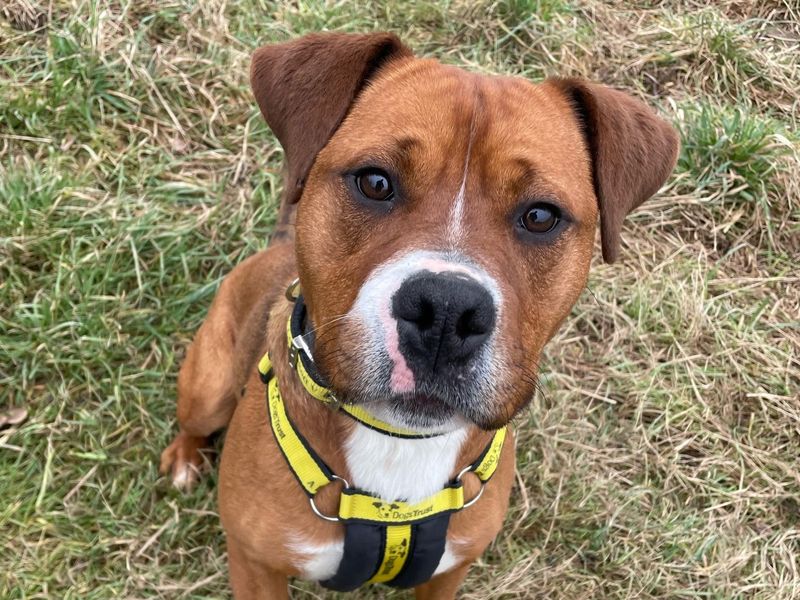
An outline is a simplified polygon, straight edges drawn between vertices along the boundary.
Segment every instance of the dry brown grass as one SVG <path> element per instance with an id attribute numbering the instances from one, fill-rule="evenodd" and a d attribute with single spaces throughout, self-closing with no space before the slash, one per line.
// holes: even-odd
<path id="1" fill-rule="evenodd" d="M 481 71 L 524 75 L 578 74 L 628 89 L 656 105 L 682 132 L 684 150 L 671 183 L 628 221 L 623 262 L 609 267 L 596 260 L 587 291 L 548 350 L 540 394 L 518 421 L 518 482 L 506 528 L 465 584 L 463 598 L 735 598 L 800 599 L 800 270 L 800 173 L 797 88 L 800 83 L 800 9 L 790 0 L 621 2 L 538 0 L 311 2 L 155 0 L 0 0 L 0 351 L 0 403 L 29 407 L 29 421 L 0 432 L 0 596 L 9 598 L 228 597 L 224 545 L 215 512 L 213 477 L 187 497 L 156 484 L 155 459 L 171 434 L 176 367 L 223 274 L 262 245 L 271 226 L 279 184 L 281 151 L 259 117 L 246 83 L 248 55 L 256 45 L 319 29 L 393 29 L 420 52 Z M 299 584 L 295 597 L 334 597 L 309 584 Z M 358 597 L 405 597 L 379 588 Z"/>

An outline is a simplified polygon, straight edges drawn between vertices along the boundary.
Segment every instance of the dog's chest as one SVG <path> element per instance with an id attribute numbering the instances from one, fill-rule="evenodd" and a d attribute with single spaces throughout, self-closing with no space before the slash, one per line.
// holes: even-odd
<path id="1" fill-rule="evenodd" d="M 464 429 L 440 436 L 426 439 L 405 439 L 388 436 L 358 424 L 343 447 L 352 485 L 377 495 L 386 500 L 405 500 L 413 503 L 421 500 L 441 490 L 450 479 L 466 434 Z M 344 550 L 342 541 L 321 545 L 311 545 L 298 539 L 292 546 L 293 551 L 302 557 L 299 567 L 306 579 L 323 580 L 336 574 Z M 436 573 L 446 571 L 457 563 L 452 544 L 448 543 Z"/>
<path id="2" fill-rule="evenodd" d="M 358 424 L 345 445 L 345 456 L 353 485 L 388 500 L 404 500 L 415 503 L 441 490 L 450 478 L 455 468 L 455 464 L 465 437 L 465 429 L 435 437 L 423 439 L 406 439 L 388 436 Z"/>

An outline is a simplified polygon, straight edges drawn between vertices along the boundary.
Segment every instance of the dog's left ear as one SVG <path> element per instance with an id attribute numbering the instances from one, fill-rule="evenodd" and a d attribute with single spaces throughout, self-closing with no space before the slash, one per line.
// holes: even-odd
<path id="1" fill-rule="evenodd" d="M 289 204 L 297 202 L 301 196 L 307 175 L 318 153 L 326 144 L 344 118 L 360 90 L 378 70 L 389 61 L 398 57 L 411 56 L 412 52 L 392 33 L 357 35 L 326 33 L 307 35 L 292 41 L 259 48 L 253 56 L 250 69 L 251 86 L 264 118 L 284 148 L 288 169 L 284 202 Z"/>
<path id="2" fill-rule="evenodd" d="M 618 258 L 622 224 L 626 215 L 658 191 L 670 174 L 676 163 L 679 147 L 679 138 L 672 126 L 658 116 L 644 103 L 624 93 L 602 85 L 595 84 L 579 79 L 565 79 L 555 78 L 547 81 L 555 86 L 571 101 L 584 133 L 591 158 L 595 191 L 599 204 L 603 258 L 609 264 Z"/>

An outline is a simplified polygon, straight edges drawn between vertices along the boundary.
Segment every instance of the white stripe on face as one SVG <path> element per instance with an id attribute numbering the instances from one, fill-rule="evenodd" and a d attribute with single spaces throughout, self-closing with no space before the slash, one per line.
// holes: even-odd
<path id="1" fill-rule="evenodd" d="M 463 228 L 466 186 L 470 159 L 475 131 L 475 116 L 474 113 L 470 126 L 470 131 L 466 155 L 464 164 L 461 184 L 453 203 L 451 211 L 448 217 L 447 228 L 447 239 L 451 248 L 457 248 L 462 242 L 464 226 Z"/>

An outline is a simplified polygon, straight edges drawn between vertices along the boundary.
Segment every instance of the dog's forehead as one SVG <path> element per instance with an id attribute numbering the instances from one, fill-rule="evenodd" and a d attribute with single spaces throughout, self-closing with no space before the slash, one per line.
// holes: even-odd
<path id="1" fill-rule="evenodd" d="M 554 87 L 547 84 L 533 84 L 521 78 L 479 74 L 426 59 L 409 59 L 385 69 L 375 81 L 362 92 L 336 136 L 338 159 L 357 160 L 362 152 L 390 154 L 399 147 L 404 147 L 417 157 L 416 168 L 420 163 L 433 170 L 439 164 L 441 173 L 448 169 L 457 177 L 462 172 L 468 148 L 472 149 L 471 168 L 486 174 L 502 172 L 504 176 L 511 177 L 523 170 L 528 170 L 566 198 L 586 199 L 591 193 L 591 168 L 580 129 L 569 102 Z"/>

